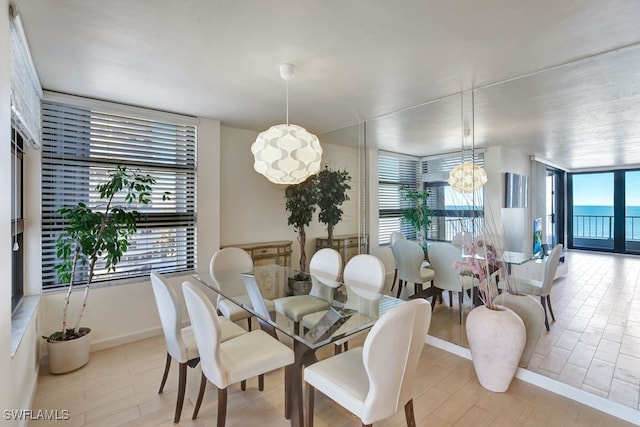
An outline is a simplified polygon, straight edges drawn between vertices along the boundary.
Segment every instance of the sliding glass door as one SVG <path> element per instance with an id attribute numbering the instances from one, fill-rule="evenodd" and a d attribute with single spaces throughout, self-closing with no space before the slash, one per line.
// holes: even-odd
<path id="1" fill-rule="evenodd" d="M 632 253 L 640 253 L 640 171 L 625 171 L 625 252 Z"/>

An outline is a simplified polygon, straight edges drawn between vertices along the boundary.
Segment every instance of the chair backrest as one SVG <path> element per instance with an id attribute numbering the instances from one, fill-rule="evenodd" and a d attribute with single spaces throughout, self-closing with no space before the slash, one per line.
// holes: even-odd
<path id="1" fill-rule="evenodd" d="M 218 273 L 227 273 L 231 272 L 244 273 L 250 273 L 253 269 L 253 261 L 250 255 L 244 249 L 232 247 L 228 247 L 219 250 L 214 253 L 210 262 L 210 274 L 215 284 L 222 293 L 229 296 L 238 296 L 247 294 L 242 277 L 238 274 L 224 280 L 219 280 L 215 278 Z"/>
<path id="2" fill-rule="evenodd" d="M 340 285 L 339 278 L 342 271 L 342 258 L 339 252 L 331 248 L 324 248 L 315 252 L 310 261 L 309 267 L 309 271 L 312 277 L 312 288 L 309 294 L 331 302 L 333 294 L 332 290 Z"/>
<path id="3" fill-rule="evenodd" d="M 204 292 L 195 285 L 189 281 L 185 281 L 182 285 L 185 300 L 192 326 L 196 342 L 200 355 L 200 359 L 202 370 L 206 377 L 215 385 L 219 388 L 224 388 L 228 386 L 228 375 L 220 354 L 221 328 L 215 308 Z"/>
<path id="4" fill-rule="evenodd" d="M 394 248 L 395 243 L 399 240 L 406 240 L 406 238 L 403 233 L 399 232 L 400 231 L 395 231 L 391 233 L 390 240 L 390 246 L 392 253 L 394 257 L 394 265 L 397 270 L 398 266 L 396 256 L 393 248 Z"/>
<path id="5" fill-rule="evenodd" d="M 415 373 L 429 328 L 431 320 L 431 308 L 429 302 L 423 299 L 415 299 L 400 305 L 388 311 L 376 322 L 366 338 L 363 349 L 363 361 L 369 380 L 369 390 L 363 406 L 363 424 L 372 424 L 394 414 L 412 398 Z"/>
<path id="6" fill-rule="evenodd" d="M 421 266 L 424 261 L 424 252 L 420 244 L 414 241 L 404 240 L 398 240 L 394 246 L 394 256 L 397 262 L 398 274 L 398 278 L 404 281 L 416 283 L 422 283 L 423 279 L 421 278 L 420 271 Z"/>
<path id="7" fill-rule="evenodd" d="M 386 275 L 384 265 L 380 259 L 373 255 L 367 254 L 359 254 L 350 259 L 344 269 L 343 279 L 346 286 L 352 289 L 355 293 L 364 298 L 375 300 L 379 299 L 382 290 L 384 286 Z"/>
<path id="8" fill-rule="evenodd" d="M 546 296 L 550 294 L 551 288 L 554 281 L 556 272 L 559 262 L 563 247 L 563 245 L 559 243 L 550 252 L 545 264 L 543 284 L 541 290 L 541 296 Z"/>
<path id="9" fill-rule="evenodd" d="M 153 291 L 166 342 L 167 351 L 170 355 L 181 363 L 187 362 L 187 350 L 181 334 L 181 325 L 182 319 L 181 306 L 178 295 L 173 288 L 159 272 L 151 271 L 150 276 Z"/>
<path id="10" fill-rule="evenodd" d="M 460 291 L 463 286 L 460 279 L 460 271 L 453 268 L 454 262 L 462 260 L 462 249 L 450 243 L 444 242 L 435 242 L 428 246 L 429 261 L 435 274 L 434 279 L 434 285 L 440 289 L 455 291 Z M 464 287 L 469 288 L 473 282 L 471 281 L 464 281 Z"/>
<path id="11" fill-rule="evenodd" d="M 473 243 L 474 240 L 472 234 L 468 232 L 463 231 L 458 233 L 452 238 L 451 243 L 453 245 L 457 247 L 462 247 L 467 243 Z"/>

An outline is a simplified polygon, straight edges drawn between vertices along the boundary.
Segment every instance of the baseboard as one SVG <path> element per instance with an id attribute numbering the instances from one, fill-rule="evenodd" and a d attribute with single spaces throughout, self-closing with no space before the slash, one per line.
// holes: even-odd
<path id="1" fill-rule="evenodd" d="M 632 408 L 606 399 L 548 377 L 525 369 L 519 368 L 516 373 L 515 377 L 521 380 L 551 392 L 588 406 L 633 424 L 639 425 L 637 420 L 640 420 L 640 411 Z M 469 349 L 432 336 L 427 335 L 425 343 L 467 359 L 471 361 L 471 354 Z"/>
<path id="2" fill-rule="evenodd" d="M 156 327 L 145 330 L 108 338 L 101 340 L 95 341 L 91 343 L 91 352 L 103 350 L 109 348 L 118 346 L 140 340 L 160 335 L 162 335 L 163 331 L 161 327 Z"/>

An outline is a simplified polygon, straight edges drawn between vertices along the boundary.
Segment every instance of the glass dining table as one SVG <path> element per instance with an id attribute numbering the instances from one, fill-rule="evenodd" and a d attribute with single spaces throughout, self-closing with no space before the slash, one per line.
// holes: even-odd
<path id="1" fill-rule="evenodd" d="M 262 330 L 277 338 L 279 333 L 293 340 L 294 364 L 291 377 L 290 402 L 285 402 L 285 412 L 290 418 L 292 426 L 303 426 L 303 368 L 317 361 L 315 353 L 319 348 L 346 338 L 371 327 L 383 313 L 404 302 L 399 299 L 384 295 L 375 300 L 364 300 L 343 283 L 336 282 L 324 277 L 308 275 L 311 285 L 307 295 L 304 299 L 319 299 L 312 306 L 317 307 L 315 312 L 308 313 L 298 325 L 295 320 L 275 310 L 278 304 L 273 304 L 274 300 L 282 301 L 293 298 L 300 302 L 299 289 L 291 283 L 299 276 L 299 272 L 293 269 L 276 265 L 254 266 L 252 272 L 236 271 L 216 272 L 214 281 L 208 270 L 196 271 L 194 278 L 223 297 L 233 302 L 256 318 Z"/>

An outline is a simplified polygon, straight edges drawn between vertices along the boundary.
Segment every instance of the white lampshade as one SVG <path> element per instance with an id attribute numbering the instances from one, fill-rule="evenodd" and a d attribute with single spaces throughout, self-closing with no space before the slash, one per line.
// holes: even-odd
<path id="1" fill-rule="evenodd" d="M 254 158 L 254 170 L 263 175 L 270 181 L 277 184 L 297 184 L 303 182 L 310 176 L 320 171 L 322 151 L 318 138 L 300 126 L 289 124 L 283 124 L 274 126 L 260 133 L 251 147 Z"/>
<path id="2" fill-rule="evenodd" d="M 456 166 L 450 171 L 449 176 L 448 183 L 454 190 L 465 193 L 472 193 L 481 188 L 487 181 L 487 176 L 483 168 L 471 162 L 466 162 Z"/>

